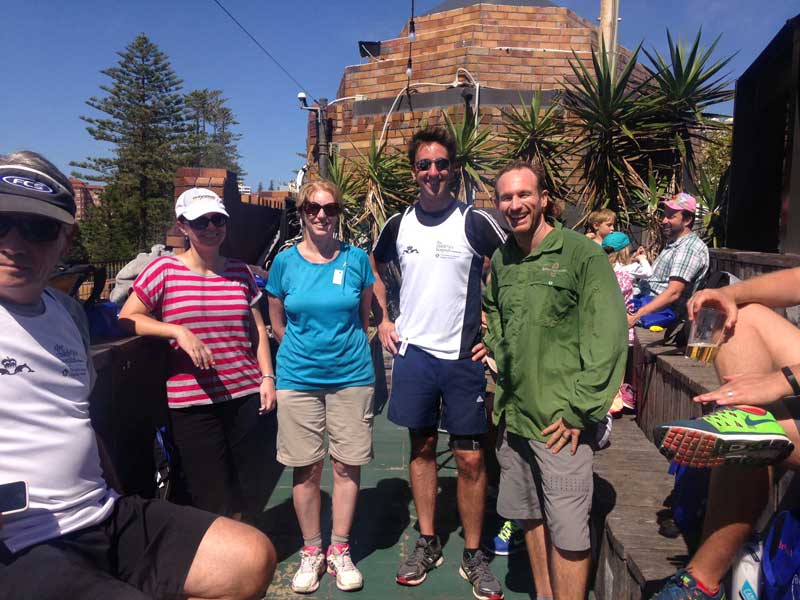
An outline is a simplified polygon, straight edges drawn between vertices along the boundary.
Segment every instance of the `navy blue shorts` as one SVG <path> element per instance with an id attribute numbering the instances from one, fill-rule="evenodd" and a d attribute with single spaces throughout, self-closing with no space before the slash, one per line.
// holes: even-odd
<path id="1" fill-rule="evenodd" d="M 488 425 L 484 400 L 486 387 L 483 363 L 479 361 L 473 362 L 470 357 L 456 360 L 439 359 L 416 347 L 409 345 L 404 356 L 395 355 L 392 371 L 392 386 L 388 414 L 389 420 L 398 425 L 413 429 L 434 429 L 440 427 L 452 435 L 475 435 L 487 433 Z"/>

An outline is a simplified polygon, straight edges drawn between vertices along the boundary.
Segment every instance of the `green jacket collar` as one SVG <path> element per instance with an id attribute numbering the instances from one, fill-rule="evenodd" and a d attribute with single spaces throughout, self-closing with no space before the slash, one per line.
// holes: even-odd
<path id="1" fill-rule="evenodd" d="M 513 257 L 518 260 L 535 260 L 544 253 L 557 252 L 563 248 L 564 229 L 561 223 L 555 220 L 548 220 L 548 223 L 554 228 L 551 232 L 547 234 L 540 244 L 532 250 L 529 255 L 524 256 L 513 235 L 509 235 L 507 245 Z"/>

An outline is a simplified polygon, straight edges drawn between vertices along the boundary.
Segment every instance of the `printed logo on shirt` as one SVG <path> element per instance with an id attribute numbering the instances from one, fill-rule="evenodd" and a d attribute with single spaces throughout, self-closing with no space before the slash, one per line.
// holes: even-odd
<path id="1" fill-rule="evenodd" d="M 456 246 L 438 241 L 437 240 L 435 250 L 435 258 L 452 259 L 456 259 L 460 257 L 460 251 Z"/>
<path id="2" fill-rule="evenodd" d="M 541 269 L 543 272 L 548 273 L 551 277 L 559 273 L 564 273 L 568 272 L 568 270 L 560 267 L 562 266 L 559 263 L 555 262 L 550 265 L 542 266 Z"/>
<path id="3" fill-rule="evenodd" d="M 69 376 L 76 379 L 83 377 L 87 374 L 87 370 L 85 358 L 77 351 L 60 344 L 56 344 L 53 349 L 54 354 L 64 363 L 66 368 L 62 372 L 63 377 Z"/>
<path id="4" fill-rule="evenodd" d="M 26 363 L 19 365 L 16 359 L 10 357 L 6 357 L 0 361 L 0 375 L 14 375 L 26 373 L 32 373 L 35 371 Z"/>
<path id="5" fill-rule="evenodd" d="M 403 254 L 419 254 L 419 252 L 417 249 L 410 245 L 409 245 L 403 250 Z"/>

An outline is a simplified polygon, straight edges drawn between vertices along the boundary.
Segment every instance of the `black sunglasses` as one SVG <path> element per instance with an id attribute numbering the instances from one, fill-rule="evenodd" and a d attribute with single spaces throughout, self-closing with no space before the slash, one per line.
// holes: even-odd
<path id="1" fill-rule="evenodd" d="M 221 214 L 215 214 L 210 217 L 202 216 L 192 220 L 184 219 L 184 222 L 188 224 L 193 230 L 205 230 L 208 226 L 209 223 L 213 224 L 216 228 L 220 228 L 226 225 L 229 218 Z"/>
<path id="2" fill-rule="evenodd" d="M 56 240 L 62 228 L 62 223 L 55 220 L 43 217 L 21 217 L 4 215 L 0 215 L 0 239 L 8 234 L 12 228 L 16 228 L 22 238 L 28 242 L 36 243 L 51 242 Z"/>
<path id="3" fill-rule="evenodd" d="M 341 205 L 337 203 L 331 203 L 323 205 L 313 202 L 305 202 L 302 207 L 303 211 L 310 216 L 317 215 L 322 209 L 327 217 L 334 217 L 339 215 L 341 211 Z"/>
<path id="4" fill-rule="evenodd" d="M 415 163 L 416 169 L 418 171 L 426 171 L 430 169 L 431 165 L 435 165 L 438 171 L 442 171 L 446 170 L 450 168 L 451 162 L 448 158 L 438 158 L 433 160 L 429 159 L 421 159 Z"/>

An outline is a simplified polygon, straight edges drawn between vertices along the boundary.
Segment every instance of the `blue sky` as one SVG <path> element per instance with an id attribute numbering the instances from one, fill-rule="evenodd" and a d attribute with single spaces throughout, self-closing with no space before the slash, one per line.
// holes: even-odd
<path id="1" fill-rule="evenodd" d="M 0 102 L 0 153 L 23 148 L 40 151 L 68 173 L 70 161 L 107 154 L 107 149 L 90 137 L 78 115 L 94 114 L 84 100 L 101 92 L 99 86 L 109 81 L 99 71 L 116 64 L 117 54 L 142 31 L 168 55 L 185 89 L 221 88 L 240 122 L 242 163 L 249 184 L 289 179 L 303 161 L 295 154 L 304 150 L 306 114 L 297 108 L 297 87 L 209 0 L 29 0 L 4 2 L 0 55 L 5 57 L 4 82 Z M 410 13 L 410 0 L 312 0 L 285 2 L 273 0 L 220 0 L 313 95 L 334 98 L 344 66 L 360 62 L 356 41 L 396 38 Z M 717 56 L 737 53 L 729 68 L 733 78 L 741 74 L 789 18 L 800 12 L 798 0 L 620 0 L 620 43 L 631 49 L 643 40 L 646 47 L 664 51 L 667 27 L 679 38 L 691 40 L 700 26 L 707 44 L 722 33 Z M 561 4 L 595 23 L 600 0 L 561 0 Z M 440 0 L 416 0 L 418 15 L 440 4 Z"/>

